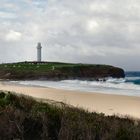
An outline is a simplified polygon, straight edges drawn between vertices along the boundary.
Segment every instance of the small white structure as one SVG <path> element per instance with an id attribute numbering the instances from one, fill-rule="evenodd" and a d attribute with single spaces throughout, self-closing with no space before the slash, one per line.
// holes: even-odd
<path id="1" fill-rule="evenodd" d="M 41 43 L 38 43 L 37 48 L 37 61 L 40 62 L 41 62 L 41 56 L 42 58 L 41 54 L 41 50 L 42 48 Z"/>
<path id="2" fill-rule="evenodd" d="M 55 70 L 55 68 L 56 67 L 52 66 L 52 70 Z"/>

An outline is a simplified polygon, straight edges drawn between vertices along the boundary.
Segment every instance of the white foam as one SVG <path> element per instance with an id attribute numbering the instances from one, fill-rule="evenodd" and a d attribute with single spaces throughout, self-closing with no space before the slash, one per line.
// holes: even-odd
<path id="1" fill-rule="evenodd" d="M 74 90 L 82 91 L 93 92 L 98 92 L 111 94 L 115 94 L 133 96 L 140 96 L 140 85 L 136 85 L 130 82 L 131 83 L 124 82 L 127 80 L 125 79 L 117 79 L 109 78 L 105 81 L 107 82 L 99 81 L 90 81 L 72 80 L 54 81 L 20 81 L 17 83 L 24 85 L 41 86 L 45 87 L 49 87 L 61 89 Z"/>
<path id="2" fill-rule="evenodd" d="M 140 78 L 140 77 L 126 77 L 126 80 L 139 80 Z"/>

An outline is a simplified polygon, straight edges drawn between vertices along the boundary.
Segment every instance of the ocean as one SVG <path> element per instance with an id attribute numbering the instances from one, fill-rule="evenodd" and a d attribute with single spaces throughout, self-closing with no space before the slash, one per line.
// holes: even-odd
<path id="1" fill-rule="evenodd" d="M 105 79 L 107 80 L 105 81 L 101 80 L 99 81 L 95 81 L 77 80 L 71 80 L 53 81 L 40 81 L 36 80 L 32 81 L 11 81 L 13 84 L 13 82 L 17 84 L 32 86 L 50 87 L 53 88 L 61 89 L 78 91 L 95 92 L 109 94 L 123 95 L 134 96 L 140 96 L 140 72 L 125 72 L 126 77 L 124 78 L 117 79 L 109 77 Z"/>

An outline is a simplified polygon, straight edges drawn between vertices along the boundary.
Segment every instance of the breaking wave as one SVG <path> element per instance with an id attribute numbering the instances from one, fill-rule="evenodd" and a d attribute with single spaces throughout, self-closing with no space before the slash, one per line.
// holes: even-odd
<path id="1" fill-rule="evenodd" d="M 101 80 L 99 81 L 88 81 L 76 80 L 72 80 L 54 81 L 18 81 L 18 84 L 27 85 L 37 86 L 48 87 L 61 89 L 72 90 L 83 91 L 90 92 L 94 92 L 110 94 L 128 95 L 129 96 L 140 96 L 140 72 L 130 72 L 126 73 L 126 78 L 122 79 L 124 78 L 117 79 L 113 78 L 107 78 L 106 81 Z"/>

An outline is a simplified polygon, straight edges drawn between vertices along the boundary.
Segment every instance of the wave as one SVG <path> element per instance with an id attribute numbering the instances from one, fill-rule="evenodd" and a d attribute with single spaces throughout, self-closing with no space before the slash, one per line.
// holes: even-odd
<path id="1" fill-rule="evenodd" d="M 94 92 L 112 94 L 118 94 L 132 96 L 140 96 L 140 72 L 126 72 L 126 77 L 124 78 L 116 79 L 118 78 L 113 78 L 109 77 L 105 79 L 105 81 L 102 79 L 101 79 L 98 81 L 74 80 L 53 81 L 15 81 L 17 82 L 13 81 L 14 82 L 17 84 L 20 84 L 28 86 L 35 86 L 50 87 L 54 88 L 70 90 L 74 90 L 90 92 Z"/>
<path id="2" fill-rule="evenodd" d="M 140 86 L 136 85 L 132 83 L 128 83 L 124 82 L 127 80 L 123 79 L 108 79 L 108 80 L 104 82 L 105 81 L 88 81 L 72 80 L 65 80 L 60 82 L 63 83 L 68 83 L 73 85 L 73 84 L 85 86 L 99 87 L 104 88 L 102 87 L 106 88 L 123 89 L 129 90 L 128 89 L 136 90 L 140 90 Z"/>
<path id="3" fill-rule="evenodd" d="M 124 79 L 129 80 L 136 80 L 140 79 L 140 77 L 127 77 Z"/>
<path id="4" fill-rule="evenodd" d="M 110 94 L 128 95 L 129 96 L 140 96 L 140 85 L 135 84 L 132 82 L 127 82 L 128 79 L 117 79 L 109 78 L 105 81 L 92 81 L 72 80 L 54 81 L 20 81 L 16 82 L 16 84 L 20 84 L 28 86 L 37 86 L 48 87 L 60 89 L 72 90 L 83 91 L 90 92 L 94 92 Z"/>

